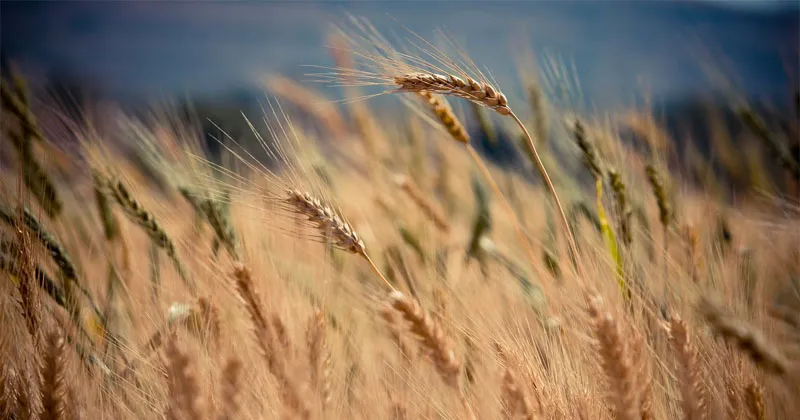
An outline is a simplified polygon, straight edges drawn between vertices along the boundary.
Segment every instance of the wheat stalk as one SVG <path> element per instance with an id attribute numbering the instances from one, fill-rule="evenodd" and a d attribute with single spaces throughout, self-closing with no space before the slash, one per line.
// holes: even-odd
<path id="1" fill-rule="evenodd" d="M 418 336 L 422 344 L 431 355 L 433 363 L 444 382 L 457 389 L 462 365 L 456 360 L 455 355 L 447 340 L 441 327 L 414 301 L 406 297 L 400 291 L 395 291 L 390 296 L 390 304 L 396 310 L 411 324 L 411 332 Z"/>
<path id="2" fill-rule="evenodd" d="M 309 321 L 307 332 L 307 343 L 308 347 L 309 363 L 311 367 L 311 378 L 312 382 L 319 392 L 323 410 L 330 404 L 331 396 L 331 358 L 326 337 L 326 324 L 324 314 L 321 310 L 317 309 Z"/>
<path id="3" fill-rule="evenodd" d="M 169 341 L 166 347 L 166 354 L 168 362 L 168 378 L 169 398 L 166 410 L 165 415 L 168 420 L 181 420 L 200 419 L 202 410 L 200 406 L 200 392 L 196 377 L 190 367 L 190 358 L 178 349 L 174 339 Z"/>
<path id="4" fill-rule="evenodd" d="M 398 87 L 396 92 L 420 92 L 425 91 L 454 96 L 466 99 L 494 110 L 501 115 L 511 117 L 523 132 L 527 140 L 527 144 L 539 171 L 560 213 L 562 225 L 567 237 L 570 250 L 576 262 L 576 269 L 580 275 L 581 269 L 580 259 L 574 237 L 555 188 L 544 166 L 529 132 L 522 122 L 512 111 L 507 102 L 506 96 L 486 82 L 479 82 L 467 76 L 463 78 L 453 75 L 444 75 L 433 73 L 411 73 L 395 76 L 393 80 Z M 487 175 L 488 171 L 477 156 L 473 156 L 478 161 L 482 171 Z M 489 174 L 490 183 L 495 184 Z M 523 240 L 523 245 L 527 245 L 527 240 Z M 477 154 L 470 148 L 472 154 Z M 494 189 L 500 190 L 493 184 Z M 530 261 L 534 261 L 532 256 Z"/>

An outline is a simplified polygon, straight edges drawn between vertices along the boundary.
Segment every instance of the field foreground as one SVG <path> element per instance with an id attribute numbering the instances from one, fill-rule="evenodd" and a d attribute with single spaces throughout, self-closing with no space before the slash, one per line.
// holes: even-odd
<path id="1" fill-rule="evenodd" d="M 548 104 L 535 78 L 530 76 L 529 107 L 513 104 L 485 78 L 436 53 L 430 65 L 402 57 L 384 45 L 372 45 L 365 64 L 347 55 L 361 46 L 351 38 L 333 51 L 338 68 L 324 77 L 344 80 L 350 99 L 371 82 L 391 84 L 408 105 L 402 113 L 372 112 L 365 99 L 335 105 L 311 86 L 273 75 L 266 85 L 280 100 L 265 100 L 264 113 L 203 128 L 205 117 L 169 109 L 141 119 L 110 108 L 72 121 L 44 106 L 35 109 L 21 78 L 4 76 L 0 280 L 0 418 L 129 418 L 379 418 L 790 419 L 800 411 L 800 208 L 798 204 L 797 120 L 775 124 L 748 107 L 737 108 L 739 136 L 721 129 L 714 138 L 715 157 L 675 150 L 675 140 L 646 109 L 623 115 L 580 116 Z M 496 165 L 490 157 L 502 144 L 513 149 L 521 165 Z M 251 133 L 246 139 L 227 136 L 228 122 Z"/>

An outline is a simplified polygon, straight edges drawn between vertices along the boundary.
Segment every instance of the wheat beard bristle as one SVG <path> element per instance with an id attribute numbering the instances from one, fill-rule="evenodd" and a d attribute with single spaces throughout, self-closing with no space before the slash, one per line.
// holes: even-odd
<path id="1" fill-rule="evenodd" d="M 490 108 L 502 115 L 511 115 L 511 110 L 508 106 L 506 96 L 488 84 L 480 82 L 468 77 L 464 79 L 453 75 L 443 75 L 431 73 L 411 73 L 394 77 L 394 83 L 399 86 L 399 91 L 412 92 L 426 91 L 455 96 L 467 99 Z"/>
<path id="2" fill-rule="evenodd" d="M 320 230 L 325 237 L 331 238 L 335 246 L 345 251 L 356 254 L 365 255 L 366 253 L 365 246 L 363 242 L 349 224 L 343 221 L 330 207 L 325 205 L 318 199 L 309 194 L 295 190 L 287 190 L 288 197 L 285 201 L 289 204 L 294 207 L 297 212 L 306 216 L 308 221 L 314 224 L 316 228 Z"/>

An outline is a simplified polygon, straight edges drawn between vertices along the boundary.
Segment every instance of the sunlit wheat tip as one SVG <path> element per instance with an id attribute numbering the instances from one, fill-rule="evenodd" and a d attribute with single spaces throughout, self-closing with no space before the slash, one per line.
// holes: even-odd
<path id="1" fill-rule="evenodd" d="M 414 92 L 425 91 L 460 97 L 488 107 L 503 115 L 511 115 L 511 110 L 508 105 L 506 96 L 485 82 L 479 82 L 469 77 L 465 79 L 452 75 L 444 75 L 432 73 L 410 73 L 394 77 L 394 83 L 399 86 L 399 91 Z"/>

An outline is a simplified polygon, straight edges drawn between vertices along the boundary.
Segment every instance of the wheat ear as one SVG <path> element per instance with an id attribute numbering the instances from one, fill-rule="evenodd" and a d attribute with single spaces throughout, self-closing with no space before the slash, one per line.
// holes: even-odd
<path id="1" fill-rule="evenodd" d="M 509 357 L 506 351 L 499 343 L 495 343 L 496 350 L 504 366 L 503 380 L 501 388 L 505 417 L 510 420 L 520 418 L 527 420 L 533 420 L 537 417 L 530 401 L 518 379 L 510 365 Z"/>
<path id="2" fill-rule="evenodd" d="M 351 226 L 329 206 L 319 199 L 307 192 L 290 189 L 286 191 L 287 197 L 284 201 L 297 213 L 305 217 L 308 222 L 315 228 L 319 230 L 323 237 L 330 239 L 333 246 L 350 253 L 359 255 L 367 261 L 375 274 L 382 280 L 384 284 L 392 290 L 396 290 L 394 286 L 389 282 L 377 267 L 367 252 L 365 245 Z"/>
<path id="3" fill-rule="evenodd" d="M 788 370 L 789 363 L 786 357 L 776 346 L 769 342 L 763 334 L 752 326 L 734 316 L 704 297 L 700 302 L 699 310 L 716 333 L 735 344 L 750 357 L 752 361 L 767 371 L 780 375 L 785 374 Z"/>
<path id="4" fill-rule="evenodd" d="M 449 105 L 446 101 L 428 91 L 419 91 L 418 94 L 424 101 L 450 135 L 456 140 L 467 145 L 470 140 L 469 134 L 461 123 L 456 117 Z"/>
<path id="5" fill-rule="evenodd" d="M 309 325 L 307 331 L 307 340 L 309 360 L 311 367 L 311 378 L 312 382 L 319 392 L 323 410 L 329 405 L 331 398 L 331 358 L 326 337 L 326 325 L 324 313 L 321 310 L 317 309 L 309 321 Z"/>
<path id="6" fill-rule="evenodd" d="M 398 87 L 397 92 L 420 92 L 425 91 L 458 97 L 466 99 L 494 110 L 501 115 L 511 117 L 523 132 L 527 140 L 528 147 L 536 163 L 538 169 L 560 213 L 561 221 L 568 240 L 569 247 L 576 263 L 576 270 L 581 274 L 581 263 L 574 237 L 555 188 L 537 151 L 531 135 L 520 119 L 512 111 L 508 105 L 506 96 L 487 83 L 477 81 L 469 77 L 461 78 L 454 75 L 445 75 L 430 73 L 410 73 L 394 77 L 394 82 Z"/>
<path id="7" fill-rule="evenodd" d="M 679 381 L 684 419 L 689 420 L 700 420 L 707 418 L 707 407 L 706 392 L 703 386 L 698 358 L 697 350 L 690 339 L 686 323 L 677 316 L 673 316 L 667 327 L 670 342 L 676 355 L 680 366 Z"/>
<path id="8" fill-rule="evenodd" d="M 602 301 L 600 297 L 594 297 L 589 301 L 588 312 L 591 317 L 595 336 L 600 357 L 601 365 L 611 388 L 611 400 L 617 419 L 628 420 L 637 420 L 641 418 L 640 412 L 641 407 L 639 403 L 641 399 L 637 387 L 637 373 L 633 364 L 629 350 L 622 332 L 617 322 L 610 312 L 605 311 L 602 307 Z"/>
<path id="9" fill-rule="evenodd" d="M 41 418 L 49 420 L 62 420 L 66 418 L 66 412 L 67 408 L 65 398 L 66 393 L 65 374 L 65 366 L 64 339 L 57 333 L 51 333 L 48 337 L 46 351 L 44 355 L 43 365 L 41 370 L 42 374 L 41 397 L 43 412 Z"/>
<path id="10" fill-rule="evenodd" d="M 103 186 L 109 191 L 111 195 L 131 221 L 139 225 L 147 234 L 153 243 L 163 249 L 169 257 L 182 280 L 194 294 L 196 286 L 193 280 L 179 258 L 174 244 L 166 232 L 157 221 L 154 216 L 141 205 L 132 195 L 124 184 L 118 180 L 105 179 Z"/>
<path id="11" fill-rule="evenodd" d="M 191 370 L 189 357 L 178 349 L 174 339 L 171 339 L 166 348 L 168 378 L 169 399 L 165 414 L 165 417 L 169 420 L 180 420 L 197 419 L 202 418 L 201 414 L 199 388 L 196 377 Z"/>
<path id="12" fill-rule="evenodd" d="M 240 410 L 239 400 L 240 380 L 242 368 L 242 364 L 239 360 L 234 358 L 227 362 L 222 374 L 222 389 L 220 398 L 222 406 L 218 413 L 217 420 L 232 420 L 238 418 L 238 414 Z"/>
<path id="13" fill-rule="evenodd" d="M 391 306 L 401 314 L 411 325 L 411 332 L 418 336 L 426 350 L 430 353 L 435 366 L 445 383 L 457 389 L 461 370 L 461 364 L 456 360 L 455 355 L 441 327 L 414 301 L 408 298 L 399 291 L 395 291 L 390 296 Z"/>
<path id="14" fill-rule="evenodd" d="M 766 420 L 766 412 L 763 394 L 761 387 L 752 381 L 751 383 L 747 385 L 745 389 L 746 393 L 746 406 L 752 420 Z"/>
<path id="15" fill-rule="evenodd" d="M 268 320 L 259 301 L 259 297 L 255 291 L 254 284 L 250 271 L 244 264 L 236 263 L 233 275 L 238 293 L 244 301 L 253 326 L 253 330 L 256 340 L 267 363 L 268 370 L 277 380 L 282 402 L 293 412 L 304 419 L 310 418 L 310 412 L 305 405 L 296 385 L 288 372 L 284 355 L 273 325 Z"/>

